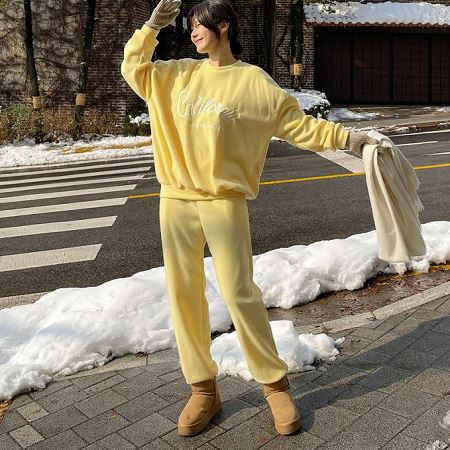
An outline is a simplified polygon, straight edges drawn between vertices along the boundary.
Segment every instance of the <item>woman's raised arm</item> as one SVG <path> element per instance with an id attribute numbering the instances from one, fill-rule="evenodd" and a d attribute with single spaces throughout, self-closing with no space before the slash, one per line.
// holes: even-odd
<path id="1" fill-rule="evenodd" d="M 121 74 L 135 93 L 147 102 L 151 95 L 151 79 L 152 73 L 156 68 L 156 64 L 151 61 L 155 48 L 159 41 L 156 38 L 160 29 L 170 24 L 180 11 L 181 0 L 161 0 L 153 11 L 149 20 L 145 23 L 141 29 L 136 30 L 124 47 L 124 58 L 121 65 Z"/>

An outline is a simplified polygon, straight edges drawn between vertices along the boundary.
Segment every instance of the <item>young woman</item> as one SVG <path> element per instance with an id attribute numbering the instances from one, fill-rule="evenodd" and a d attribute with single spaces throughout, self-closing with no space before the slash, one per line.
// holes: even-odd
<path id="1" fill-rule="evenodd" d="M 121 73 L 132 89 L 147 102 L 150 114 L 156 175 L 160 185 L 160 226 L 170 310 L 182 371 L 187 383 L 191 385 L 192 395 L 181 413 L 178 423 L 178 434 L 188 436 L 201 432 L 221 407 L 216 381 L 218 368 L 210 353 L 211 339 L 207 300 L 205 296 L 204 249 L 208 243 L 221 292 L 228 308 L 250 371 L 255 380 L 263 384 L 263 395 L 270 405 L 276 430 L 281 434 L 289 434 L 301 429 L 301 419 L 290 394 L 290 387 L 287 376 L 288 366 L 278 355 L 260 290 L 253 280 L 253 261 L 247 202 L 257 196 L 260 178 L 271 137 L 277 136 L 300 148 L 316 151 L 341 148 L 359 149 L 369 138 L 365 133 L 350 133 L 340 125 L 304 114 L 295 97 L 286 92 L 263 69 L 240 60 L 243 48 L 237 39 L 239 28 L 238 19 L 230 0 L 206 0 L 194 6 L 188 13 L 187 22 L 193 43 L 200 54 L 208 54 L 208 58 L 198 59 L 190 58 L 151 61 L 159 30 L 171 23 L 179 13 L 180 0 L 161 0 L 154 10 L 149 21 L 136 31 L 125 46 Z"/>

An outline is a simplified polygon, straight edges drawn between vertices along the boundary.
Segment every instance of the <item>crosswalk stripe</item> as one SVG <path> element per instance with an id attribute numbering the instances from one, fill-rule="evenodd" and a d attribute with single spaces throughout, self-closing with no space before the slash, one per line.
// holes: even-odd
<path id="1" fill-rule="evenodd" d="M 323 151 L 317 152 L 318 155 L 343 167 L 351 172 L 355 173 L 364 172 L 364 164 L 362 160 L 355 156 L 348 154 L 340 149 L 335 151 L 331 150 L 325 150 Z"/>
<path id="2" fill-rule="evenodd" d="M 0 298 L 0 309 L 6 308 L 10 308 L 16 306 L 24 304 L 29 304 L 33 303 L 39 299 L 48 292 L 41 292 L 39 293 L 35 293 L 4 297 Z"/>
<path id="3" fill-rule="evenodd" d="M 117 216 L 110 216 L 106 217 L 101 217 L 86 219 L 67 221 L 45 223 L 5 228 L 0 228 L 0 238 L 10 238 L 14 237 L 53 233 L 70 231 L 96 228 L 109 227 L 113 225 Z"/>
<path id="4" fill-rule="evenodd" d="M 23 186 L 8 188 L 0 188 L 0 194 L 12 192 L 24 191 L 31 190 L 39 190 L 49 188 L 56 188 L 72 186 L 81 185 L 94 184 L 129 181 L 138 180 L 143 178 L 145 174 L 140 175 L 124 177 L 117 177 L 95 180 L 86 180 L 67 182 L 55 182 L 47 184 L 43 184 L 30 186 Z"/>
<path id="5" fill-rule="evenodd" d="M 97 208 L 107 207 L 121 205 L 125 204 L 127 200 L 127 197 L 116 198 L 69 203 L 32 207 L 17 209 L 0 210 L 0 218 L 5 218 L 29 215 L 41 214 L 66 211 L 75 210 Z"/>
<path id="6" fill-rule="evenodd" d="M 103 169 L 106 167 L 110 168 L 114 168 L 132 165 L 140 167 L 144 165 L 148 167 L 150 165 L 146 162 L 137 162 L 132 161 L 128 162 L 124 162 L 109 164 L 108 165 L 102 164 L 97 164 L 82 168 L 78 167 L 63 168 L 57 169 L 52 169 L 31 171 L 27 171 L 23 172 L 19 171 L 8 173 L 2 173 L 0 174 L 2 178 L 15 177 L 25 177 L 35 175 L 54 174 L 59 173 L 63 174 L 65 173 L 78 171 L 82 170 L 99 169 Z"/>
<path id="7" fill-rule="evenodd" d="M 0 256 L 0 272 L 25 269 L 36 267 L 55 265 L 94 260 L 96 257 L 101 247 L 101 244 L 94 244 L 92 245 L 64 248 L 11 255 Z"/>
<path id="8" fill-rule="evenodd" d="M 102 162 L 108 163 L 109 162 L 117 162 L 119 161 L 126 162 L 130 161 L 136 164 L 136 161 L 141 162 L 154 163 L 153 155 L 148 156 L 134 156 L 115 158 L 108 158 L 85 160 L 77 160 L 54 163 L 49 164 L 33 165 L 26 165 L 7 167 L 9 166 L 0 167 L 0 175 L 3 173 L 7 173 L 12 171 L 44 168 L 55 167 L 53 168 L 64 167 L 71 165 L 78 166 L 82 168 L 91 164 L 94 164 Z"/>
<path id="9" fill-rule="evenodd" d="M 0 197 L 0 204 L 9 203 L 40 200 L 52 198 L 69 197 L 85 195 L 89 195 L 113 192 L 122 191 L 127 191 L 132 190 L 138 185 L 121 185 L 117 186 L 113 186 L 107 187 L 86 189 L 67 191 L 50 192 L 46 193 L 17 196 Z"/>
<path id="10" fill-rule="evenodd" d="M 30 178 L 25 180 L 20 179 L 5 181 L 0 181 L 1 186 L 17 184 L 26 184 L 38 182 L 45 182 L 55 180 L 59 181 L 63 180 L 79 178 L 84 178 L 100 176 L 122 174 L 128 173 L 145 172 L 149 171 L 149 167 L 145 167 L 143 168 L 135 168 L 115 170 L 109 170 L 86 173 L 82 173 L 76 174 L 51 177 Z"/>

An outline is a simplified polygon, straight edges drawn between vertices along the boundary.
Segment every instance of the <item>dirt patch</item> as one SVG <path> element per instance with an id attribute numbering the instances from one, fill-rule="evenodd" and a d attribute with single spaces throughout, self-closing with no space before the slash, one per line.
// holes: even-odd
<path id="1" fill-rule="evenodd" d="M 290 320 L 297 326 L 314 324 L 347 316 L 372 311 L 383 306 L 388 305 L 422 291 L 450 281 L 450 265 L 445 265 L 430 266 L 430 272 L 423 274 L 412 272 L 408 272 L 403 275 L 386 275 L 378 276 L 366 281 L 365 285 L 360 289 L 352 291 L 348 290 L 323 294 L 310 303 L 294 307 L 290 309 L 274 308 L 268 308 L 269 320 Z"/>

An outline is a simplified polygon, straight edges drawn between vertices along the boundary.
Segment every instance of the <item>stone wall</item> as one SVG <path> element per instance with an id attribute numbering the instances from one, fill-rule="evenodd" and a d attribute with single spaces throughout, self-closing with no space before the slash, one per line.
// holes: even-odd
<path id="1" fill-rule="evenodd" d="M 36 37 L 34 44 L 34 50 L 40 88 L 45 95 L 47 104 L 53 102 L 64 103 L 73 98 L 78 75 L 77 71 L 79 38 L 82 32 L 83 12 L 79 7 L 77 0 L 50 0 L 44 6 L 44 2 L 32 2 L 33 18 L 33 32 Z M 15 101 L 31 101 L 29 91 L 26 67 L 26 57 L 24 39 L 24 27 L 23 0 L 7 0 L 6 4 L 0 11 L 0 105 L 4 106 Z"/>

